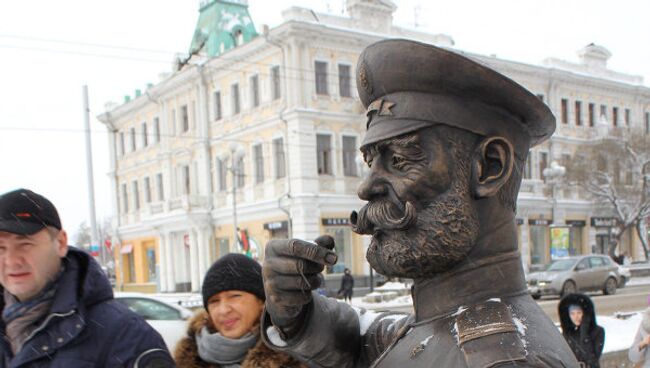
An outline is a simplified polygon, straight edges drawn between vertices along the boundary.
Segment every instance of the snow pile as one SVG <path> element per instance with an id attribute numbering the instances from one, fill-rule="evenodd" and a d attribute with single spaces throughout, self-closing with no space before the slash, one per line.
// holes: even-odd
<path id="1" fill-rule="evenodd" d="M 611 316 L 597 316 L 596 319 L 597 323 L 605 329 L 605 340 L 604 353 L 623 350 L 627 350 L 631 346 L 641 321 L 642 317 L 642 312 L 638 312 L 628 319 L 621 319 Z"/>

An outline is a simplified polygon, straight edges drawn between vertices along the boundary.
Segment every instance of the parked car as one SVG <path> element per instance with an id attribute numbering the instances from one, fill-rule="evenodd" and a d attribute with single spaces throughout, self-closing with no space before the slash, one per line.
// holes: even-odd
<path id="1" fill-rule="evenodd" d="M 134 312 L 141 316 L 157 331 L 161 334 L 169 350 L 172 351 L 179 340 L 185 336 L 187 328 L 187 321 L 193 314 L 190 310 L 178 305 L 171 304 L 163 300 L 146 294 L 136 293 L 119 292 L 115 294 L 115 299 L 125 305 Z"/>
<path id="2" fill-rule="evenodd" d="M 535 300 L 544 295 L 557 295 L 562 296 L 580 291 L 595 291 L 602 290 L 605 295 L 614 294 L 620 282 L 620 278 L 618 265 L 607 255 L 586 255 L 562 258 L 554 261 L 543 271 L 530 273 L 527 277 L 528 289 Z"/>

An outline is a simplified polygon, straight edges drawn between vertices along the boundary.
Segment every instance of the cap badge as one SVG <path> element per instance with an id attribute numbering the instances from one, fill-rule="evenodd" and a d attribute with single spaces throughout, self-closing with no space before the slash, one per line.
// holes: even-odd
<path id="1" fill-rule="evenodd" d="M 395 103 L 387 100 L 377 99 L 370 104 L 367 109 L 366 115 L 368 118 L 367 124 L 369 124 L 372 118 L 372 113 L 375 112 L 377 116 L 394 116 L 390 109 L 395 106 Z"/>
<path id="2" fill-rule="evenodd" d="M 361 85 L 364 90 L 368 95 L 372 95 L 373 90 L 371 82 L 371 78 L 365 62 L 362 62 L 360 66 L 358 71 L 359 75 L 359 81 Z"/>

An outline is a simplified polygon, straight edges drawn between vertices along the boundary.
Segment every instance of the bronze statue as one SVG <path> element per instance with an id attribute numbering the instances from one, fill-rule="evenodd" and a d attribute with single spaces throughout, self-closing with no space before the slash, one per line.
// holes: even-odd
<path id="1" fill-rule="evenodd" d="M 413 278 L 414 315 L 364 312 L 308 292 L 318 286 L 317 273 L 336 259 L 331 238 L 321 237 L 313 244 L 301 240 L 271 241 L 267 246 L 264 273 L 267 297 L 262 336 L 270 346 L 289 353 L 315 367 L 578 367 L 578 363 L 556 328 L 527 292 L 517 241 L 515 220 L 516 200 L 529 148 L 552 136 L 556 122 L 548 107 L 517 83 L 465 56 L 429 45 L 405 40 L 385 40 L 366 47 L 357 65 L 357 87 L 368 116 L 367 130 L 361 149 L 370 171 L 358 190 L 359 197 L 369 202 L 350 218 L 356 232 L 373 236 L 366 257 L 374 269 L 386 276 Z"/>

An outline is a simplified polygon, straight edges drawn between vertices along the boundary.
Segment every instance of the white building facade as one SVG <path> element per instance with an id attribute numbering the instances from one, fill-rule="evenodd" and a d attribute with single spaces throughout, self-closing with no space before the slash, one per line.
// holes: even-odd
<path id="1" fill-rule="evenodd" d="M 241 27 L 232 29 L 233 48 L 212 47 L 220 53 L 214 57 L 198 51 L 188 63 L 136 97 L 118 106 L 110 106 L 98 119 L 110 129 L 111 179 L 114 196 L 116 255 L 118 259 L 118 284 L 125 290 L 154 291 L 198 291 L 205 271 L 219 256 L 235 250 L 262 259 L 264 244 L 274 238 L 291 237 L 313 239 L 326 232 L 336 238 L 340 264 L 327 271 L 335 278 L 346 266 L 356 275 L 368 275 L 369 269 L 365 257 L 368 239 L 352 233 L 348 221 L 349 214 L 363 205 L 355 193 L 364 169 L 358 149 L 365 130 L 365 114 L 356 94 L 355 69 L 358 54 L 369 44 L 385 38 L 409 38 L 454 50 L 450 36 L 429 34 L 397 27 L 391 23 L 395 6 L 387 1 L 348 0 L 348 17 L 314 13 L 308 9 L 294 7 L 283 12 L 284 22 L 271 30 L 265 27 L 255 36 L 241 36 Z M 523 262 L 528 266 L 550 261 L 550 225 L 568 226 L 573 253 L 597 251 L 609 229 L 607 220 L 612 215 L 594 205 L 577 188 L 563 187 L 556 191 L 555 202 L 541 172 L 553 161 L 568 160 L 578 148 L 596 137 L 602 120 L 614 130 L 637 125 L 650 129 L 650 89 L 642 85 L 642 78 L 615 73 L 606 68 L 607 50 L 597 46 L 585 47 L 580 64 L 549 59 L 540 67 L 468 53 L 530 89 L 548 104 L 559 120 L 555 137 L 531 151 L 519 197 L 517 219 Z M 633 234 L 628 235 L 622 246 L 634 257 L 641 257 Z M 247 2 L 212 0 L 207 5 L 244 8 Z M 235 242 L 235 221 L 240 231 L 241 245 Z"/>

